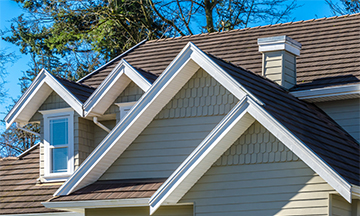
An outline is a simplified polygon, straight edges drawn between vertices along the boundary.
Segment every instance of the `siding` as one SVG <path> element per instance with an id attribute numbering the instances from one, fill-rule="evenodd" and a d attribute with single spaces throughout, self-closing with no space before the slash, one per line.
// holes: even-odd
<path id="1" fill-rule="evenodd" d="M 331 215 L 334 216 L 353 216 L 351 213 L 351 204 L 349 203 L 341 197 L 337 195 L 330 195 L 331 203 Z"/>
<path id="2" fill-rule="evenodd" d="M 126 207 L 122 208 L 115 208 L 93 209 L 86 209 L 85 212 L 85 216 L 104 216 L 102 215 L 111 216 L 120 216 L 125 215 L 129 216 L 133 215 L 140 216 L 146 216 L 150 215 L 149 212 L 149 207 Z M 153 215 L 156 216 L 192 216 L 193 214 L 193 206 L 187 206 L 183 205 L 185 206 L 163 206 L 158 209 Z"/>
<path id="3" fill-rule="evenodd" d="M 347 99 L 349 100 L 333 101 L 317 103 L 315 104 L 320 108 L 332 118 L 360 143 L 360 99 Z"/>
<path id="4" fill-rule="evenodd" d="M 75 170 L 80 166 L 82 162 L 86 159 L 95 148 L 96 146 L 94 140 L 94 127 L 97 127 L 93 122 L 80 117 L 78 117 L 74 119 L 75 123 L 74 128 L 75 128 L 74 135 L 74 157 L 75 161 L 74 162 Z"/>
<path id="5" fill-rule="evenodd" d="M 228 111 L 235 105 L 238 100 L 221 86 L 218 82 L 209 76 L 204 70 L 200 69 L 193 76 L 174 97 L 159 113 L 148 126 L 102 176 L 100 180 L 112 179 L 151 178 L 168 177 L 181 163 L 201 142 L 221 120 Z"/>
<path id="6" fill-rule="evenodd" d="M 290 151 L 256 121 L 221 157 L 189 191 L 179 202 L 195 202 L 195 207 L 196 215 L 250 215 L 254 216 L 261 215 L 328 215 L 329 198 L 329 192 L 335 192 L 326 182 L 309 168 L 306 164 L 301 161 L 293 154 L 289 154 Z M 244 162 L 240 162 L 240 157 L 244 158 Z M 237 164 L 234 162 L 238 156 Z"/>
<path id="7" fill-rule="evenodd" d="M 109 134 L 104 130 L 98 126 L 96 125 L 94 125 L 94 143 L 95 147 Z M 107 121 L 101 121 L 100 123 L 102 124 L 111 130 L 115 127 L 116 123 L 116 121 L 114 120 L 109 120 Z"/>
<path id="8" fill-rule="evenodd" d="M 143 95 L 144 91 L 133 82 L 130 82 L 129 84 L 124 90 L 118 97 L 114 102 L 114 103 L 131 102 L 139 100 L 142 95 Z M 118 122 L 119 120 L 119 107 L 113 104 L 112 104 L 104 114 L 116 114 L 116 118 Z"/>
<path id="9" fill-rule="evenodd" d="M 264 64 L 263 69 L 263 73 L 266 77 L 283 86 L 286 88 L 290 88 L 295 85 L 296 81 L 296 57 L 293 55 L 285 51 L 273 51 L 275 52 L 270 52 L 264 53 L 263 58 Z"/>

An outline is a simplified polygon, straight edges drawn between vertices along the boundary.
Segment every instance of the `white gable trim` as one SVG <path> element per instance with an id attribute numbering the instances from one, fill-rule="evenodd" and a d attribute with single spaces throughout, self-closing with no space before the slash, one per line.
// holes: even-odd
<path id="1" fill-rule="evenodd" d="M 188 191 L 196 182 L 211 166 L 234 142 L 246 129 L 255 119 L 261 124 L 287 147 L 291 150 L 303 161 L 349 202 L 351 203 L 352 186 L 305 145 L 277 121 L 250 97 L 245 97 L 247 98 L 239 102 L 205 139 L 187 158 L 153 195 L 150 199 L 150 214 L 152 214 L 164 203 L 172 203 L 176 204 Z M 218 130 L 225 121 L 231 121 L 231 124 L 226 125 L 226 132 L 233 130 L 237 131 L 236 135 L 231 138 L 229 143 L 229 138 L 225 135 L 219 134 Z M 239 106 L 246 106 L 246 109 L 238 111 L 238 115 L 252 115 L 244 120 L 233 118 L 229 118 Z M 209 142 L 210 138 L 220 136 L 220 140 L 213 141 L 213 143 Z M 239 123 L 245 130 L 237 128 Z M 207 151 L 201 149 L 210 149 Z"/>
<path id="2" fill-rule="evenodd" d="M 128 85 L 132 81 L 137 85 L 145 92 L 151 87 L 151 83 L 142 76 L 139 72 L 123 59 L 122 59 L 116 67 L 112 71 L 95 91 L 87 100 L 84 104 L 84 115 L 87 116 L 92 113 L 94 116 L 98 115 L 102 115 L 113 102 L 119 95 Z"/>
<path id="3" fill-rule="evenodd" d="M 218 66 L 211 61 L 211 59 L 193 44 L 189 42 L 149 89 L 132 109 L 125 118 L 118 123 L 112 131 L 98 146 L 67 181 L 55 192 L 54 196 L 59 195 L 66 195 L 72 192 L 96 181 L 125 150 L 141 132 L 185 84 L 200 67 L 204 68 L 209 74 L 221 84 L 230 89 L 229 91 L 240 99 L 247 95 L 247 90 L 226 73 Z"/>
<path id="4" fill-rule="evenodd" d="M 52 89 L 54 91 L 81 116 L 83 116 L 82 103 L 73 95 L 52 75 L 44 69 L 38 74 L 38 75 L 30 86 L 15 105 L 5 118 L 6 128 L 9 128 L 13 122 L 27 123 L 33 115 L 38 109 L 45 100 L 50 94 Z"/>

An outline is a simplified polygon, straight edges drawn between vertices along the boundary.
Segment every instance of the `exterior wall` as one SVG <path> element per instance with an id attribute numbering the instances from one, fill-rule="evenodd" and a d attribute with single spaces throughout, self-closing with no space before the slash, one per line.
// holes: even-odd
<path id="1" fill-rule="evenodd" d="M 341 197 L 337 195 L 330 195 L 331 210 L 330 213 L 333 216 L 353 216 L 351 213 L 351 204 L 349 203 Z"/>
<path id="2" fill-rule="evenodd" d="M 94 143 L 95 147 L 109 134 L 101 128 L 94 124 Z M 115 127 L 116 123 L 116 121 L 114 120 L 110 120 L 108 121 L 101 121 L 101 125 L 102 124 L 111 130 Z"/>
<path id="3" fill-rule="evenodd" d="M 293 55 L 285 51 L 273 51 L 275 52 L 270 52 L 264 53 L 263 58 L 264 63 L 263 70 L 263 74 L 268 78 L 283 86 L 288 89 L 295 85 L 296 83 L 296 57 Z"/>
<path id="4" fill-rule="evenodd" d="M 334 101 L 316 103 L 316 105 L 320 108 L 332 118 L 360 143 L 360 99 L 346 99 L 348 100 Z"/>
<path id="5" fill-rule="evenodd" d="M 122 208 L 115 208 L 93 209 L 86 209 L 85 214 L 85 216 L 104 216 L 102 215 L 111 216 L 120 216 L 125 215 L 129 216 L 133 215 L 140 216 L 146 216 L 150 215 L 149 212 L 149 207 L 126 207 Z M 163 206 L 158 209 L 153 215 L 156 216 L 192 216 L 193 214 L 193 206 L 187 206 L 183 205 L 185 206 Z"/>
<path id="6" fill-rule="evenodd" d="M 328 215 L 329 211 L 329 192 L 335 192 L 330 186 L 278 140 L 256 121 L 213 165 L 198 181 L 180 201 L 185 203 L 194 202 L 195 206 L 196 215 L 250 215 L 254 216 L 273 215 Z"/>
<path id="7" fill-rule="evenodd" d="M 130 82 L 129 84 L 124 90 L 118 97 L 114 102 L 114 103 L 131 102 L 139 100 L 142 95 L 143 95 L 144 91 L 133 82 Z M 116 114 L 116 116 L 117 122 L 118 122 L 120 118 L 119 113 L 119 107 L 113 104 L 112 104 L 104 114 Z"/>
<path id="8" fill-rule="evenodd" d="M 221 86 L 203 70 L 199 70 L 162 110 L 148 126 L 102 176 L 100 180 L 117 179 L 150 178 L 168 177 L 181 163 L 201 142 L 221 120 L 228 111 L 239 101 Z"/>
<path id="9" fill-rule="evenodd" d="M 80 117 L 76 116 L 74 119 L 74 124 L 75 122 L 74 129 L 75 129 L 74 134 L 74 155 L 75 159 L 74 163 L 75 169 L 76 170 L 80 165 L 90 154 L 95 148 L 96 146 L 94 140 L 94 127 L 97 127 L 94 123 L 90 121 Z"/>

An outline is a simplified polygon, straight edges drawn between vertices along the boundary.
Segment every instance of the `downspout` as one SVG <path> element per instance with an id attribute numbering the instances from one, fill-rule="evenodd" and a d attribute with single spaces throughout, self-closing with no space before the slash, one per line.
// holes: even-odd
<path id="1" fill-rule="evenodd" d="M 40 134 L 25 128 L 21 127 L 18 122 L 17 124 L 16 122 L 16 128 L 23 131 L 30 133 L 36 136 L 39 136 L 40 138 Z"/>
<path id="2" fill-rule="evenodd" d="M 93 122 L 98 126 L 104 130 L 108 133 L 110 133 L 111 130 L 109 129 L 105 126 L 99 122 L 98 121 L 97 117 L 93 117 Z"/>

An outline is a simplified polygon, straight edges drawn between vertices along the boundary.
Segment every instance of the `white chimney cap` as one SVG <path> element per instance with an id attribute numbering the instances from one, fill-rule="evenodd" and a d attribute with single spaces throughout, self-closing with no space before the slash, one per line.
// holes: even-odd
<path id="1" fill-rule="evenodd" d="M 259 52 L 265 52 L 276 51 L 285 50 L 297 56 L 300 56 L 301 45 L 300 43 L 285 35 L 281 36 L 279 36 L 263 38 L 259 38 L 258 41 L 259 48 Z"/>

